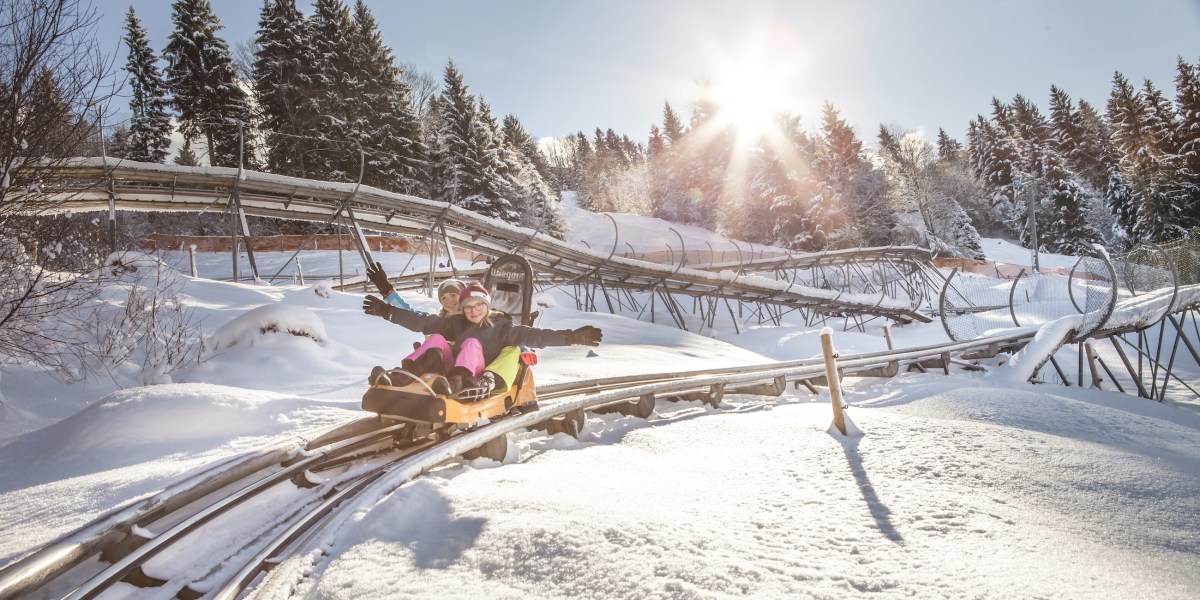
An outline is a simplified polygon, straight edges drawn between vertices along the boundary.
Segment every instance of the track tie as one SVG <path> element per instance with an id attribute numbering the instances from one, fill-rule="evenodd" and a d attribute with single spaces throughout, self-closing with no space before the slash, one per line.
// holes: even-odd
<path id="1" fill-rule="evenodd" d="M 169 581 L 146 574 L 141 565 L 138 565 L 121 579 L 122 581 L 140 588 L 161 587 Z"/>

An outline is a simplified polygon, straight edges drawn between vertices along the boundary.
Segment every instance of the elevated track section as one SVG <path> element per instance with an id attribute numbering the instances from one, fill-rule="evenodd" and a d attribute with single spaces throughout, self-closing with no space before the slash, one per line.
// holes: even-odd
<path id="1" fill-rule="evenodd" d="M 804 311 L 808 314 L 845 316 L 860 320 L 880 317 L 902 322 L 930 322 L 931 318 L 917 309 L 920 299 L 891 297 L 883 284 L 870 291 L 849 291 L 776 279 L 734 269 L 707 270 L 683 265 L 664 265 L 617 256 L 615 247 L 608 253 L 567 244 L 538 231 L 509 225 L 448 204 L 349 183 L 325 182 L 274 175 L 234 168 L 188 167 L 99 158 L 79 158 L 37 172 L 38 183 L 26 191 L 59 210 L 88 211 L 109 210 L 186 211 L 224 210 L 230 217 L 233 230 L 249 244 L 252 235 L 244 217 L 250 215 L 345 224 L 354 232 L 363 261 L 371 261 L 371 254 L 361 234 L 363 229 L 430 238 L 487 256 L 519 254 L 528 259 L 540 276 L 578 289 L 577 297 L 585 309 L 611 309 L 618 291 L 648 293 L 659 297 L 680 325 L 684 324 L 679 298 L 705 299 L 710 314 L 719 309 L 714 303 L 721 300 L 732 315 L 731 302 Z M 259 278 L 251 252 L 251 267 Z"/>

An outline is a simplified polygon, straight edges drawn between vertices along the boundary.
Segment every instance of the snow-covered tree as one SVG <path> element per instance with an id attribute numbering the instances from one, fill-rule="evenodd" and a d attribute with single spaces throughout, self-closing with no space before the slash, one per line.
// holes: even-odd
<path id="1" fill-rule="evenodd" d="M 1187 228 L 1200 227 L 1200 64 L 1196 65 L 1190 64 L 1180 56 L 1177 63 L 1176 90 L 1176 107 L 1178 118 L 1177 129 L 1180 185 L 1185 204 L 1181 212 L 1184 221 L 1182 225 Z"/>
<path id="2" fill-rule="evenodd" d="M 488 105 L 470 94 L 461 74 L 453 62 L 449 61 L 444 72 L 442 93 L 434 100 L 438 128 L 432 132 L 428 145 L 430 152 L 431 198 L 460 206 L 483 215 L 517 223 L 520 216 L 503 193 L 506 184 L 502 172 L 505 167 L 500 159 L 499 128 L 495 122 Z"/>
<path id="3" fill-rule="evenodd" d="M 862 144 L 851 127 L 840 115 L 834 106 L 827 102 L 822 108 L 821 134 L 817 140 L 817 150 L 813 164 L 814 176 L 825 183 L 830 193 L 830 212 L 812 217 L 828 224 L 829 230 L 833 232 L 830 242 L 835 247 L 870 246 L 886 245 L 890 243 L 891 232 L 894 227 L 894 212 L 886 194 L 887 183 L 865 158 Z"/>
<path id="4" fill-rule="evenodd" d="M 312 97 L 313 86 L 308 71 L 317 60 L 309 43 L 307 22 L 297 8 L 294 0 L 270 0 L 265 2 L 261 11 L 256 36 L 256 50 L 253 68 L 254 88 L 262 116 L 262 127 L 265 132 L 266 154 L 266 168 L 269 172 L 300 177 L 309 176 L 308 161 L 312 159 L 313 140 L 309 138 L 316 130 L 318 122 L 317 107 Z"/>
<path id="5" fill-rule="evenodd" d="M 1125 224 L 1128 213 L 1135 213 L 1135 218 L 1130 237 L 1135 240 L 1161 241 L 1175 237 L 1183 232 L 1183 201 L 1179 196 L 1175 166 L 1179 156 L 1175 146 L 1175 114 L 1161 94 L 1148 80 L 1140 94 L 1118 71 L 1114 76 L 1113 87 L 1107 106 L 1107 115 L 1113 129 L 1113 140 L 1121 155 L 1120 167 L 1129 181 L 1134 209 L 1126 207 L 1115 207 L 1118 220 Z"/>
<path id="6" fill-rule="evenodd" d="M 157 65 L 157 57 L 150 47 L 147 33 L 136 16 L 134 9 L 131 5 L 126 13 L 125 34 L 124 41 L 128 49 L 126 69 L 130 77 L 131 96 L 129 105 L 131 113 L 127 144 L 124 156 L 129 159 L 138 161 L 162 163 L 168 155 L 172 128 L 167 110 L 168 104 L 167 89 Z"/>
<path id="7" fill-rule="evenodd" d="M 426 181 L 427 155 L 418 119 L 410 103 L 410 92 L 394 60 L 391 49 L 384 44 L 373 15 L 362 0 L 356 0 L 353 25 L 348 36 L 353 71 L 350 75 L 355 93 L 343 102 L 359 104 L 350 133 L 362 146 L 369 167 L 363 179 L 364 183 L 385 189 L 418 195 L 423 189 Z"/>
<path id="8" fill-rule="evenodd" d="M 898 241 L 923 245 L 940 254 L 972 258 L 982 258 L 981 239 L 963 207 L 979 201 L 980 191 L 962 159 L 940 158 L 944 154 L 955 157 L 948 135 L 942 142 L 943 152 L 937 152 L 933 144 L 917 135 L 881 126 L 878 136 L 880 161 L 891 183 L 892 204 L 900 213 L 896 221 Z"/>
<path id="9" fill-rule="evenodd" d="M 307 43 L 312 49 L 315 59 L 304 73 L 313 89 L 309 93 L 315 105 L 318 123 L 308 134 L 314 139 L 310 160 L 310 177 L 342 181 L 357 181 L 360 168 L 359 146 L 354 134 L 360 103 L 356 101 L 359 84 L 354 77 L 354 59 L 352 55 L 350 39 L 353 24 L 348 8 L 339 0 L 315 0 L 307 28 Z"/>
<path id="10" fill-rule="evenodd" d="M 536 143 L 514 115 L 507 115 L 503 120 L 503 130 L 496 133 L 502 141 L 499 151 L 499 157 L 504 166 L 502 171 L 508 182 L 508 195 L 520 215 L 519 224 L 561 239 L 564 235 L 564 224 L 557 211 L 557 197 L 545 180 L 535 161 L 545 162 L 544 157 L 537 151 Z"/>
<path id="11" fill-rule="evenodd" d="M 176 0 L 172 5 L 172 17 L 175 28 L 163 53 L 168 62 L 166 85 L 173 95 L 173 102 L 179 117 L 181 133 L 189 140 L 202 138 L 206 143 L 210 165 L 218 166 L 238 166 L 240 158 L 247 166 L 253 166 L 253 138 L 251 111 L 247 95 L 236 76 L 236 69 L 227 43 L 216 34 L 223 28 L 207 0 Z"/>
<path id="12" fill-rule="evenodd" d="M 44 169 L 59 169 L 67 157 L 99 155 L 100 148 L 91 144 L 101 133 L 96 126 L 96 114 L 113 99 L 106 82 L 112 79 L 111 62 L 99 47 L 96 26 L 99 16 L 88 3 L 70 0 L 46 1 L 0 0 L 0 103 L 0 121 L 4 128 L 0 141 L 0 238 L 0 372 L 12 365 L 34 365 L 69 378 L 81 361 L 77 341 L 63 325 L 64 315 L 92 298 L 98 289 L 83 273 L 102 251 L 107 232 L 95 226 L 86 228 L 94 235 L 84 245 L 68 225 L 82 219 L 65 217 L 49 218 L 44 212 L 62 207 L 60 200 L 43 191 L 39 183 Z"/>

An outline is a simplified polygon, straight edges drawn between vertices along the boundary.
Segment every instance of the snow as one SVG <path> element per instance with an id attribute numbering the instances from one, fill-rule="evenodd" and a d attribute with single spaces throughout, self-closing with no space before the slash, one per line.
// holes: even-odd
<path id="1" fill-rule="evenodd" d="M 1110 391 L 1028 382 L 1032 364 L 1045 361 L 1072 322 L 1064 318 L 1043 326 L 1026 352 L 992 359 L 986 372 L 903 373 L 892 379 L 846 379 L 843 388 L 851 437 L 832 430 L 829 394 L 790 388 L 780 397 L 726 395 L 721 408 L 660 399 L 650 420 L 591 414 L 580 439 L 526 432 L 509 434 L 510 452 L 503 465 L 484 459 L 450 462 L 364 507 L 328 535 L 325 546 L 276 566 L 258 598 L 533 598 L 920 597 L 1193 598 L 1200 592 L 1200 413 L 1193 398 L 1157 403 Z M 0 564 L 8 563 L 120 505 L 152 493 L 211 464 L 360 418 L 359 401 L 372 365 L 395 365 L 420 336 L 361 313 L 361 293 L 332 292 L 328 283 L 248 285 L 182 276 L 184 300 L 208 333 L 203 362 L 171 372 L 172 384 L 138 387 L 129 380 L 59 384 L 31 367 L 11 367 L 0 380 Z M 535 372 L 539 383 L 818 357 L 821 331 L 788 314 L 781 325 L 720 322 L 702 335 L 675 328 L 664 314 L 653 324 L 630 315 L 578 312 L 562 289 L 541 290 L 541 327 L 561 330 L 592 323 L 605 331 L 600 347 L 543 348 Z M 211 580 L 211 572 L 179 570 L 168 555 L 151 565 L 173 583 L 158 590 L 119 586 L 113 596 L 166 599 L 190 581 Z M 638 253 L 679 242 L 662 222 L 613 214 Z M 882 331 L 846 332 L 828 326 L 840 355 L 886 350 Z M 937 323 L 891 328 L 897 349 L 945 342 L 946 334 Z M 571 238 L 608 253 L 611 232 L 573 212 Z M 303 252 L 305 273 L 337 273 L 337 252 Z M 1029 263 L 1007 241 L 983 240 L 990 259 Z M 229 255 L 199 255 L 201 275 L 227 278 Z M 243 517 L 247 537 L 255 536 L 262 516 L 275 512 L 269 497 Z M 261 271 L 272 274 L 289 255 L 258 253 Z M 414 291 L 401 293 L 419 310 L 435 310 L 436 301 Z M 375 254 L 396 275 L 410 256 Z M 696 236 L 687 250 L 710 243 L 720 252 L 736 245 Z M 164 253 L 163 260 L 186 273 L 186 253 Z M 235 549 L 197 545 L 191 552 L 222 557 Z M 1072 266 L 1074 258 L 1042 256 L 1042 265 Z M 1200 367 L 1176 366 L 1195 385 Z M 418 256 L 409 268 L 428 267 Z"/>

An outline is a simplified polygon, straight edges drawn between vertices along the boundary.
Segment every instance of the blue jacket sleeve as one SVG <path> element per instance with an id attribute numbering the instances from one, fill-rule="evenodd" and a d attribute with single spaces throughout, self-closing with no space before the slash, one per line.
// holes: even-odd
<path id="1" fill-rule="evenodd" d="M 399 294 L 394 288 L 393 291 L 384 298 L 384 301 L 391 305 L 407 310 L 414 310 Z"/>

